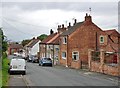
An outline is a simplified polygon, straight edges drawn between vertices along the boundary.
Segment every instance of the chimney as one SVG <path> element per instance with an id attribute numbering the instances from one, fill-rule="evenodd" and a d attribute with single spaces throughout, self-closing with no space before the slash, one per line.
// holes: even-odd
<path id="1" fill-rule="evenodd" d="M 86 12 L 85 21 L 86 22 L 92 22 L 92 18 L 89 14 L 89 17 L 87 13 Z"/>
<path id="2" fill-rule="evenodd" d="M 74 19 L 74 24 L 73 24 L 74 26 L 77 22 L 77 19 Z"/>
<path id="3" fill-rule="evenodd" d="M 54 32 L 51 28 L 50 33 L 50 35 L 54 33 Z"/>
<path id="4" fill-rule="evenodd" d="M 65 28 L 63 23 L 61 27 L 61 25 L 58 25 L 58 30 L 57 28 L 58 32 L 59 34 L 60 32 L 60 34 L 64 32 L 66 30 L 66 26 Z"/>

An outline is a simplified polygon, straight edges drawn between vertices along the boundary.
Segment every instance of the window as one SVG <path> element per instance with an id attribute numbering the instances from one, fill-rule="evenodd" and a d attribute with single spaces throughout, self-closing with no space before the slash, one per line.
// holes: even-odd
<path id="1" fill-rule="evenodd" d="M 100 36 L 100 43 L 104 43 L 104 36 Z"/>
<path id="2" fill-rule="evenodd" d="M 66 52 L 62 52 L 62 58 L 65 59 L 66 59 Z"/>
<path id="3" fill-rule="evenodd" d="M 67 42 L 67 37 L 63 37 L 63 44 L 66 44 Z"/>
<path id="4" fill-rule="evenodd" d="M 75 60 L 79 60 L 79 52 L 72 52 L 72 59 Z"/>

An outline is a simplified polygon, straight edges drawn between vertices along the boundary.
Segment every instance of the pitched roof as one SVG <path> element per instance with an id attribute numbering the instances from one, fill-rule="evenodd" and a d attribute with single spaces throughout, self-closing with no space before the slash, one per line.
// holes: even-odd
<path id="1" fill-rule="evenodd" d="M 57 33 L 54 33 L 50 35 L 39 44 L 59 44 L 59 33 L 55 32 Z"/>
<path id="2" fill-rule="evenodd" d="M 13 48 L 22 49 L 24 47 L 20 44 L 9 44 L 9 48 Z"/>
<path id="3" fill-rule="evenodd" d="M 112 29 L 110 30 L 105 30 L 105 33 L 109 35 L 113 35 L 112 34 L 118 36 L 120 36 L 120 33 L 115 30 L 116 29 Z M 115 33 L 116 34 L 114 34 L 114 33 Z"/>
<path id="4" fill-rule="evenodd" d="M 67 30 L 60 35 L 64 35 L 62 36 L 66 35 L 69 35 L 75 31 L 78 27 L 80 27 L 83 22 L 79 22 L 77 23 L 73 26 L 69 27 L 68 30 Z"/>
<path id="5" fill-rule="evenodd" d="M 25 46 L 30 47 L 32 48 L 38 41 L 41 41 L 38 39 L 33 39 Z"/>

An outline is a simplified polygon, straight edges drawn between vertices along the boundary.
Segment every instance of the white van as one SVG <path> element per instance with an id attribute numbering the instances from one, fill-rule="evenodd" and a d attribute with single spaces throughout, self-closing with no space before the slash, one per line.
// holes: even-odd
<path id="1" fill-rule="evenodd" d="M 19 72 L 23 74 L 24 76 L 26 73 L 26 63 L 24 59 L 14 58 L 15 59 L 11 59 L 9 68 L 8 72 L 11 74 L 13 72 Z"/>

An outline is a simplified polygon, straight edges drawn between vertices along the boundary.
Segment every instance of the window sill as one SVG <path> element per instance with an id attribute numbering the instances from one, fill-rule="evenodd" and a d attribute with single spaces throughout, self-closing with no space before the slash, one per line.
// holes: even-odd
<path id="1" fill-rule="evenodd" d="M 61 58 L 64 60 L 66 60 L 66 58 L 64 57 Z"/>

